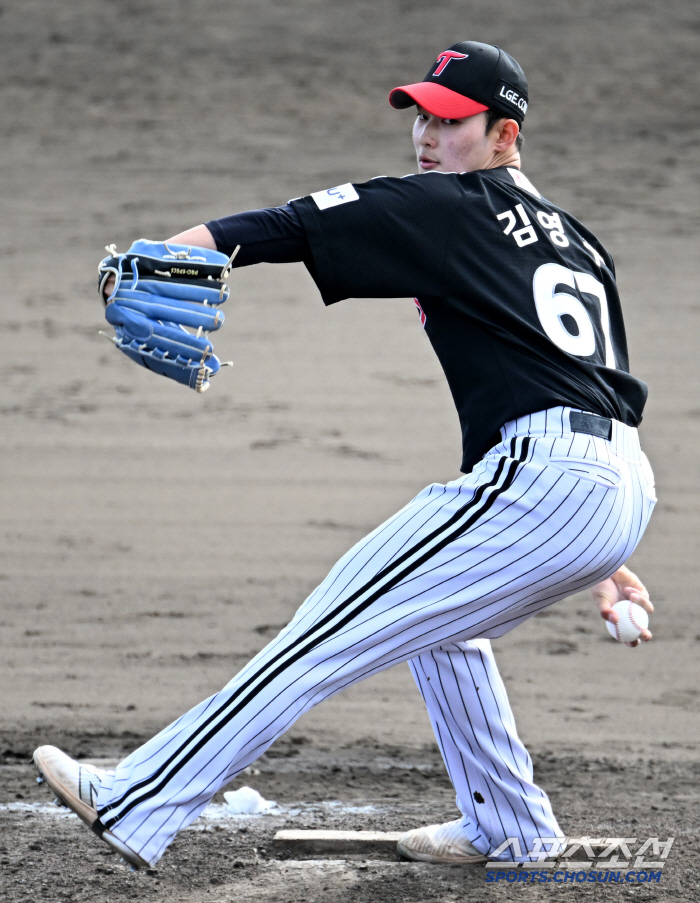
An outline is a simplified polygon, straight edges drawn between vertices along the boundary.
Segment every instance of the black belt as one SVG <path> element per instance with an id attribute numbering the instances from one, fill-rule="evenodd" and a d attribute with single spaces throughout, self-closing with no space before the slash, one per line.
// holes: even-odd
<path id="1" fill-rule="evenodd" d="M 612 432 L 612 419 L 595 414 L 575 411 L 570 411 L 570 429 L 575 432 L 580 432 L 610 440 Z"/>

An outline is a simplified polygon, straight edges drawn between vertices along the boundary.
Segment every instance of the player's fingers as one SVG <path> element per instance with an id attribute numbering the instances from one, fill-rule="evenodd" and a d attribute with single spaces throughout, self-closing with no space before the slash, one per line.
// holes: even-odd
<path id="1" fill-rule="evenodd" d="M 649 598 L 648 594 L 645 589 L 644 592 L 640 592 L 631 587 L 625 587 L 625 593 L 628 599 L 634 603 L 638 604 L 648 612 L 646 613 L 653 613 L 654 607 Z"/>
<path id="2" fill-rule="evenodd" d="M 603 617 L 607 619 L 603 612 L 610 609 L 619 599 L 619 595 L 617 587 L 612 579 L 609 578 L 595 585 L 592 589 L 593 598 L 597 605 Z"/>
<path id="3" fill-rule="evenodd" d="M 648 593 L 645 586 L 636 574 L 632 572 L 629 568 L 623 566 L 614 573 L 611 578 L 619 588 L 628 588 L 646 595 L 648 598 Z"/>
<path id="4" fill-rule="evenodd" d="M 610 605 L 602 606 L 601 604 L 600 610 L 600 614 L 603 619 L 610 622 L 614 624 L 618 622 L 619 618 L 618 614 L 614 611 Z"/>
<path id="5" fill-rule="evenodd" d="M 107 279 L 102 289 L 102 295 L 105 300 L 110 297 L 113 292 L 116 281 L 114 275 L 110 275 Z"/>
<path id="6" fill-rule="evenodd" d="M 635 648 L 640 645 L 641 642 L 649 642 L 652 638 L 651 632 L 647 629 L 643 629 L 641 634 L 639 638 L 629 643 L 625 643 L 625 645 L 631 648 Z"/>

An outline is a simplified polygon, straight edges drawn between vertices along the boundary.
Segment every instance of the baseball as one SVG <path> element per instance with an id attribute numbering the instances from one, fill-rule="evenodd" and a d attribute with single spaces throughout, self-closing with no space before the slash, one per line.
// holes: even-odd
<path id="1" fill-rule="evenodd" d="M 624 600 L 616 603 L 611 609 L 618 615 L 618 622 L 614 624 L 606 620 L 606 625 L 610 635 L 619 642 L 627 643 L 638 639 L 642 630 L 648 627 L 649 619 L 647 612 L 639 605 L 628 600 Z"/>

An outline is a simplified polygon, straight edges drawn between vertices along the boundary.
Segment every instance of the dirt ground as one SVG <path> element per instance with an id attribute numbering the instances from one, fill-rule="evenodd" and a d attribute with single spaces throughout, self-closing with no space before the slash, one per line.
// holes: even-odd
<path id="1" fill-rule="evenodd" d="M 418 3 L 413 0 L 256 0 L 70 0 L 6 0 L 0 12 L 0 168 L 1 514 L 0 900 L 120 901 L 139 896 L 152 900 L 397 901 L 580 898 L 694 899 L 699 895 L 700 626 L 696 615 L 699 447 L 697 245 L 700 228 L 700 14 L 695 2 L 508 0 Z M 454 478 L 459 464 L 459 431 L 449 394 L 410 301 L 349 301 L 325 310 L 302 266 L 263 266 L 234 274 L 227 324 L 214 343 L 221 358 L 234 360 L 203 397 L 138 369 L 97 336 L 104 323 L 92 280 L 105 243 L 124 249 L 137 237 L 161 238 L 201 221 L 351 180 L 413 172 L 409 114 L 390 110 L 385 97 L 394 85 L 421 78 L 435 52 L 466 37 L 501 44 L 520 60 L 531 83 L 523 169 L 545 195 L 572 211 L 599 235 L 616 259 L 635 373 L 651 385 L 642 438 L 657 475 L 658 508 L 631 565 L 645 578 L 656 604 L 653 644 L 633 652 L 610 641 L 585 594 L 566 600 L 495 643 L 520 729 L 565 830 L 574 835 L 677 838 L 660 883 L 643 887 L 486 885 L 482 869 L 430 867 L 391 859 L 296 861 L 277 858 L 270 840 L 280 826 L 402 829 L 457 816 L 451 791 L 420 700 L 404 665 L 357 686 L 305 715 L 235 786 L 251 785 L 284 808 L 271 816 L 197 824 L 180 835 L 156 872 L 131 874 L 73 818 L 55 809 L 27 763 L 36 744 L 53 743 L 82 758 L 114 761 L 222 684 L 276 633 L 342 552 L 429 483 Z"/>

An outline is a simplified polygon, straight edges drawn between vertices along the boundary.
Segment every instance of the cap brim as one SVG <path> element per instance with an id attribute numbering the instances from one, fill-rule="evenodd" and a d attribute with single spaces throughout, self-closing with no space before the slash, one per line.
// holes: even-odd
<path id="1" fill-rule="evenodd" d="M 420 105 L 430 114 L 444 118 L 465 118 L 486 111 L 488 107 L 441 85 L 429 82 L 420 83 L 398 87 L 392 90 L 389 96 L 389 100 L 392 106 L 398 109 L 403 109 L 415 104 Z"/>

